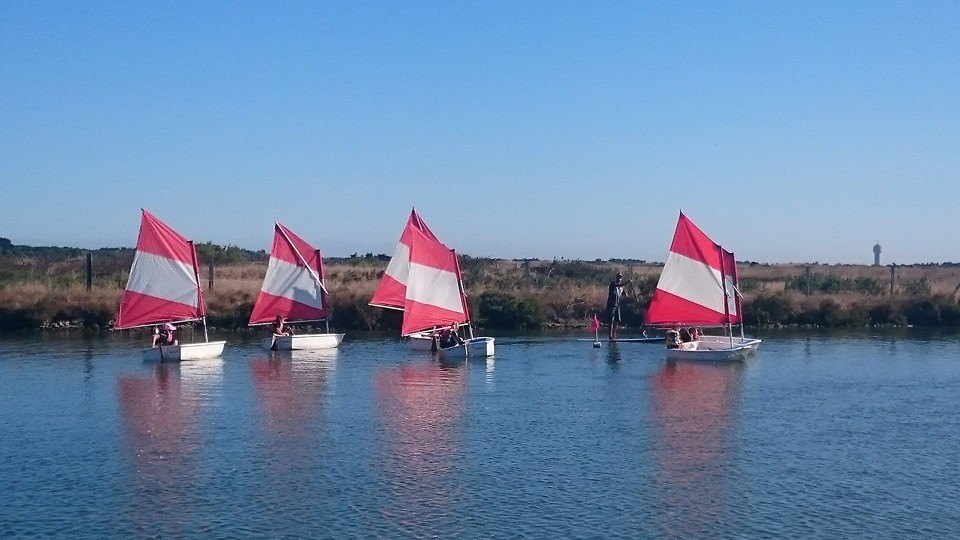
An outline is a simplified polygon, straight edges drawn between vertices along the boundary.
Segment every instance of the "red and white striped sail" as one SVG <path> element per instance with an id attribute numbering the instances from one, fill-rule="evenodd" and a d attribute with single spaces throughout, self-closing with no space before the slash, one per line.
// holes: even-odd
<path id="1" fill-rule="evenodd" d="M 410 245 L 412 236 L 418 232 L 427 238 L 439 243 L 439 241 L 426 225 L 414 208 L 402 233 L 394 253 L 375 293 L 369 304 L 374 306 L 393 309 L 403 310 L 406 299 L 406 290 L 410 265 Z"/>
<path id="2" fill-rule="evenodd" d="M 278 314 L 289 320 L 296 321 L 325 319 L 328 315 L 325 294 L 321 285 L 323 277 L 323 267 L 321 253 L 281 224 L 276 223 L 273 244 L 265 278 L 250 318 L 249 324 L 254 325 L 272 322 Z"/>
<path id="3" fill-rule="evenodd" d="M 115 323 L 115 329 L 133 328 L 166 322 L 179 322 L 202 319 L 204 312 L 202 294 L 198 281 L 197 261 L 194 245 L 144 209 L 134 259 Z"/>
<path id="4" fill-rule="evenodd" d="M 461 285 L 461 277 L 456 253 L 442 244 L 431 234 L 416 229 L 408 236 L 409 256 L 409 266 L 406 284 L 405 301 L 403 306 L 404 314 L 401 333 L 405 335 L 424 330 L 458 323 L 466 323 L 469 319 L 466 301 Z"/>
<path id="5" fill-rule="evenodd" d="M 646 314 L 646 323 L 652 325 L 726 325 L 741 323 L 740 304 L 736 293 L 737 277 L 734 255 L 713 242 L 681 212 L 669 253 L 652 300 Z"/>

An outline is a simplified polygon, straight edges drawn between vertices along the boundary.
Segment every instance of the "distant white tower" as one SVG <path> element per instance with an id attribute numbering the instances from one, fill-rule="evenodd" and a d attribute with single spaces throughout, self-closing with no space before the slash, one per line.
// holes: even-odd
<path id="1" fill-rule="evenodd" d="M 879 243 L 878 243 L 873 246 L 874 257 L 874 266 L 880 266 L 881 247 Z"/>

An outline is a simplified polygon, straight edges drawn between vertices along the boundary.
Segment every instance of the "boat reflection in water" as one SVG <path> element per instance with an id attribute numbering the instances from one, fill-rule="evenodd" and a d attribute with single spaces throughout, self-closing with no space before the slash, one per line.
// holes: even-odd
<path id="1" fill-rule="evenodd" d="M 389 526 L 405 535 L 420 536 L 436 536 L 442 531 L 451 532 L 461 526 L 456 511 L 463 498 L 456 467 L 461 460 L 462 438 L 460 423 L 464 406 L 467 362 L 450 363 L 440 362 L 432 359 L 422 359 L 418 363 L 381 368 L 375 375 L 376 406 L 385 434 L 381 453 L 383 478 L 378 484 L 384 486 L 387 497 L 381 509 L 381 515 L 390 522 Z"/>
<path id="2" fill-rule="evenodd" d="M 181 363 L 155 363 L 148 375 L 120 374 L 117 382 L 125 438 L 132 461 L 133 470 L 129 484 L 133 486 L 130 512 L 126 514 L 135 530 L 148 531 L 159 536 L 180 534 L 196 520 L 202 487 L 196 473 L 201 452 L 198 434 L 203 431 L 199 426 L 201 406 L 220 390 L 222 379 L 222 359 L 217 358 Z"/>
<path id="3" fill-rule="evenodd" d="M 654 451 L 657 467 L 654 486 L 658 493 L 656 499 L 663 532 L 669 537 L 690 538 L 717 536 L 736 529 L 731 513 L 737 503 L 734 466 L 738 449 L 735 419 L 744 364 L 715 364 L 692 361 L 669 361 L 651 378 L 651 395 L 656 438 Z"/>
<path id="4" fill-rule="evenodd" d="M 275 444 L 271 444 L 270 454 L 276 456 L 286 456 L 292 459 L 280 459 L 271 461 L 278 464 L 297 463 L 294 459 L 304 452 L 311 452 L 305 434 L 317 432 L 312 424 L 316 421 L 321 409 L 323 393 L 329 376 L 335 368 L 338 349 L 318 349 L 311 350 L 275 351 L 251 361 L 251 368 L 263 430 Z"/>

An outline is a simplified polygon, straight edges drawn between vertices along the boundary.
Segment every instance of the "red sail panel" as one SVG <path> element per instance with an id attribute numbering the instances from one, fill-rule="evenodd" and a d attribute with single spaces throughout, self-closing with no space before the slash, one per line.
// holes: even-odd
<path id="1" fill-rule="evenodd" d="M 455 251 L 449 249 L 431 236 L 416 229 L 410 236 L 410 265 L 405 298 L 402 331 L 403 335 L 432 328 L 467 322 L 469 318 L 465 298 L 461 290 L 460 277 Z"/>
<path id="2" fill-rule="evenodd" d="M 309 244 L 281 224 L 276 223 L 274 238 L 267 270 L 262 287 L 250 317 L 249 325 L 270 323 L 278 314 L 291 321 L 325 319 L 328 315 L 325 296 L 319 280 L 322 276 L 322 255 Z"/>
<path id="3" fill-rule="evenodd" d="M 164 257 L 181 262 L 189 266 L 193 266 L 195 257 L 194 249 L 188 240 L 172 229 L 147 211 L 142 209 L 142 216 L 141 227 L 137 245 L 137 252 L 147 253 Z"/>
<path id="4" fill-rule="evenodd" d="M 410 261 L 409 248 L 412 236 L 418 232 L 427 239 L 439 243 L 439 241 L 413 208 L 396 247 L 395 252 L 389 262 L 386 270 L 374 295 L 369 304 L 375 306 L 403 310 L 406 299 L 406 290 Z"/>
<path id="5" fill-rule="evenodd" d="M 202 297 L 197 277 L 195 248 L 191 243 L 148 212 L 143 210 L 139 236 L 133 263 L 115 323 L 115 328 L 120 329 L 151 325 L 163 322 L 171 322 L 200 319 L 203 315 Z"/>
<path id="6" fill-rule="evenodd" d="M 645 322 L 652 325 L 696 324 L 701 325 L 721 325 L 739 321 L 739 314 L 733 293 L 735 281 L 735 264 L 732 254 L 723 250 L 681 213 L 668 256 L 653 298 L 647 312 Z M 732 271 L 725 271 L 724 266 L 731 266 Z"/>

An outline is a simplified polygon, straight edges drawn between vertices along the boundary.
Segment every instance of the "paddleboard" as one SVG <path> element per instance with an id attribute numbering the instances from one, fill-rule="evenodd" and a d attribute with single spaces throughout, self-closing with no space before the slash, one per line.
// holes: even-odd
<path id="1" fill-rule="evenodd" d="M 619 338 L 614 340 L 604 339 L 602 338 L 600 341 L 614 342 L 619 343 L 664 343 L 664 337 L 647 337 L 645 338 Z M 595 338 L 578 338 L 577 341 L 585 341 L 596 342 Z"/>

